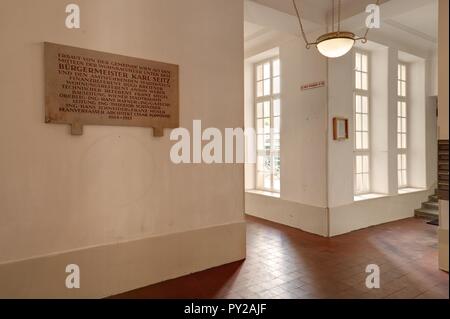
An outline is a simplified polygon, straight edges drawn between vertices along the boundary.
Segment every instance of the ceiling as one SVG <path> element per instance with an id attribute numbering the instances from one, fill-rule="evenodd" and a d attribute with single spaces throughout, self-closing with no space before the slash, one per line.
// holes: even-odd
<path id="1" fill-rule="evenodd" d="M 438 0 L 381 0 L 381 29 L 372 31 L 378 35 L 389 38 L 392 41 L 414 46 L 421 50 L 428 51 L 436 49 L 437 43 Z M 348 26 L 351 30 L 360 29 L 367 15 L 365 8 L 368 4 L 376 2 L 374 0 L 341 0 L 342 4 L 341 14 L 343 25 Z M 331 0 L 295 0 L 298 6 L 302 17 L 307 20 L 323 26 L 327 25 L 327 18 L 331 13 Z M 251 1 L 290 15 L 295 17 L 295 11 L 293 7 L 292 0 L 246 0 Z M 245 38 L 252 41 L 270 31 L 270 29 L 254 24 L 246 22 L 245 27 Z"/>

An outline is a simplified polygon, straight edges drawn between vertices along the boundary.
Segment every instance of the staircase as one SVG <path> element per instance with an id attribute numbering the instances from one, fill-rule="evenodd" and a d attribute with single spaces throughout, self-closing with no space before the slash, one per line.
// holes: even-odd
<path id="1" fill-rule="evenodd" d="M 436 193 L 434 194 L 429 196 L 428 201 L 423 203 L 421 208 L 415 210 L 415 217 L 430 220 L 438 220 L 439 218 L 439 202 L 437 194 Z"/>

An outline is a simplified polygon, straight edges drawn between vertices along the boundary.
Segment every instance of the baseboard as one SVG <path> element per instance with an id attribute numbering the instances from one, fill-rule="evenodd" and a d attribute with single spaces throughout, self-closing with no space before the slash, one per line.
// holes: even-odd
<path id="1" fill-rule="evenodd" d="M 414 211 L 421 206 L 422 202 L 427 201 L 428 196 L 432 193 L 431 189 L 417 192 L 384 197 L 373 199 L 358 201 L 348 205 L 330 208 L 330 222 L 329 226 L 330 232 L 330 237 L 344 234 L 353 231 L 402 219 L 414 217 Z"/>
<path id="2" fill-rule="evenodd" d="M 299 229 L 311 233 L 326 237 L 328 236 L 327 219 L 327 209 L 323 208 L 306 205 L 264 195 L 247 192 L 245 195 L 245 210 L 246 214 Z"/>
<path id="3" fill-rule="evenodd" d="M 245 222 L 239 222 L 230 224 L 166 235 L 146 238 L 128 242 L 102 246 L 8 263 L 0 265 L 0 298 L 101 298 L 135 289 L 166 280 L 225 264 L 245 258 L 246 236 Z M 80 268 L 80 289 L 68 289 L 65 285 L 67 275 L 65 271 L 67 264 L 77 264 Z"/>

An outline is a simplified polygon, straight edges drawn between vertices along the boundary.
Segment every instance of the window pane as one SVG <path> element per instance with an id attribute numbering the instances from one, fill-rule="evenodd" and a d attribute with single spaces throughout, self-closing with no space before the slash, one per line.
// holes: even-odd
<path id="1" fill-rule="evenodd" d="M 261 81 L 262 82 L 257 82 L 257 97 L 259 97 L 263 96 L 263 82 Z"/>
<path id="2" fill-rule="evenodd" d="M 362 173 L 362 156 L 357 156 L 356 159 L 356 171 L 358 174 Z"/>
<path id="3" fill-rule="evenodd" d="M 280 131 L 280 117 L 275 117 L 274 120 L 274 133 L 279 133 Z"/>
<path id="4" fill-rule="evenodd" d="M 269 189 L 271 189 L 271 175 L 269 174 L 264 174 L 264 188 Z"/>
<path id="5" fill-rule="evenodd" d="M 402 134 L 398 133 L 397 136 L 397 146 L 399 149 L 402 148 Z"/>
<path id="6" fill-rule="evenodd" d="M 361 125 L 362 123 L 361 118 L 361 114 L 356 114 L 355 125 L 356 123 L 356 131 L 361 131 L 362 129 L 362 125 Z"/>
<path id="7" fill-rule="evenodd" d="M 271 87 L 270 89 L 271 81 L 270 79 L 266 79 L 268 80 L 264 80 L 264 96 L 266 96 L 270 95 Z"/>
<path id="8" fill-rule="evenodd" d="M 257 75 L 255 76 L 257 76 L 256 80 L 259 81 L 263 79 L 263 67 L 262 65 L 258 65 L 257 68 L 257 73 L 256 71 Z"/>
<path id="9" fill-rule="evenodd" d="M 274 77 L 279 76 L 280 76 L 280 60 L 275 60 L 273 63 L 273 75 Z"/>
<path id="10" fill-rule="evenodd" d="M 271 116 L 270 109 L 270 103 L 271 102 L 268 101 L 264 102 L 264 117 L 266 118 Z"/>
<path id="11" fill-rule="evenodd" d="M 357 132 L 356 135 L 356 149 L 362 149 L 362 133 Z"/>
<path id="12" fill-rule="evenodd" d="M 362 144 L 363 149 L 368 149 L 369 147 L 369 142 L 368 133 L 366 132 L 364 132 L 362 133 L 363 137 L 363 144 L 362 142 L 363 146 Z"/>
<path id="13" fill-rule="evenodd" d="M 364 156 L 363 159 L 363 172 L 368 173 L 369 171 L 369 158 L 368 156 Z"/>
<path id="14" fill-rule="evenodd" d="M 279 94 L 280 92 L 280 77 L 275 77 L 273 80 L 273 94 Z"/>
<path id="15" fill-rule="evenodd" d="M 272 170 L 272 161 L 270 156 L 264 156 L 263 163 L 263 171 L 266 172 L 271 172 Z"/>
<path id="16" fill-rule="evenodd" d="M 267 79 L 271 77 L 270 70 L 270 63 L 265 63 L 264 66 L 264 79 Z"/>
<path id="17" fill-rule="evenodd" d="M 362 130 L 364 131 L 368 131 L 369 126 L 368 123 L 368 115 L 365 115 L 365 113 L 362 117 Z"/>
<path id="18" fill-rule="evenodd" d="M 265 118 L 264 121 L 264 133 L 266 134 L 270 134 L 271 124 L 271 119 L 269 118 Z"/>
<path id="19" fill-rule="evenodd" d="M 270 135 L 264 135 L 264 148 L 266 151 L 270 151 L 271 145 L 271 140 Z"/>
<path id="20" fill-rule="evenodd" d="M 368 113 L 368 98 L 367 96 L 363 96 L 362 99 L 362 113 Z"/>
<path id="21" fill-rule="evenodd" d="M 397 129 L 398 133 L 401 133 L 402 131 L 402 123 L 401 118 L 398 118 L 397 121 Z"/>
<path id="22" fill-rule="evenodd" d="M 406 67 L 407 66 L 403 65 L 401 67 L 401 79 L 404 81 L 406 81 Z"/>
<path id="23" fill-rule="evenodd" d="M 264 132 L 263 127 L 264 129 L 264 125 L 263 121 L 265 120 L 261 119 L 258 119 L 257 122 L 257 133 L 260 134 Z"/>
<path id="24" fill-rule="evenodd" d="M 406 104 L 404 101 L 402 104 L 402 117 L 406 117 L 407 115 Z"/>
<path id="25" fill-rule="evenodd" d="M 257 170 L 259 171 L 263 171 L 263 169 L 264 157 L 262 156 L 258 156 L 257 159 Z"/>
<path id="26" fill-rule="evenodd" d="M 368 77 L 367 73 L 362 73 L 362 89 L 364 90 L 368 90 Z"/>
<path id="27" fill-rule="evenodd" d="M 273 149 L 279 151 L 280 149 L 280 135 L 278 134 L 274 134 L 273 147 Z"/>
<path id="28" fill-rule="evenodd" d="M 274 185 L 273 186 L 274 190 L 279 192 L 280 190 L 280 176 L 279 174 L 275 174 L 274 176 L 274 180 L 273 181 Z"/>
<path id="29" fill-rule="evenodd" d="M 280 108 L 280 101 L 281 100 L 277 99 L 273 101 L 273 105 L 274 111 L 273 109 L 274 116 L 279 116 L 281 115 Z"/>
<path id="30" fill-rule="evenodd" d="M 257 118 L 262 118 L 264 117 L 263 112 L 263 103 L 257 103 Z"/>
<path id="31" fill-rule="evenodd" d="M 361 55 L 360 53 L 356 53 L 355 56 L 355 69 L 357 70 L 361 70 Z"/>
<path id="32" fill-rule="evenodd" d="M 401 88 L 402 92 L 401 96 L 406 96 L 406 83 L 404 82 L 401 83 Z"/>
<path id="33" fill-rule="evenodd" d="M 369 174 L 364 174 L 363 177 L 363 190 L 364 192 L 368 192 L 370 189 L 370 185 Z"/>
<path id="34" fill-rule="evenodd" d="M 362 55 L 362 71 L 364 72 L 368 72 L 368 59 L 367 55 L 363 54 L 365 55 Z"/>
<path id="35" fill-rule="evenodd" d="M 260 150 L 264 150 L 264 135 L 257 135 L 257 150 L 260 151 Z"/>
<path id="36" fill-rule="evenodd" d="M 355 85 L 356 89 L 362 89 L 361 82 L 361 74 L 360 72 L 356 72 L 355 75 Z"/>
<path id="37" fill-rule="evenodd" d="M 356 95 L 356 111 L 357 113 L 361 113 L 362 111 L 362 97 L 358 95 Z"/>

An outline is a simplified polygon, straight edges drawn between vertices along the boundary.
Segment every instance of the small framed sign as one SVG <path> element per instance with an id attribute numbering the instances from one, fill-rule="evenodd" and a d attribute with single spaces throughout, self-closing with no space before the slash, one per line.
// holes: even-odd
<path id="1" fill-rule="evenodd" d="M 333 120 L 333 139 L 338 141 L 343 140 L 347 140 L 349 137 L 349 130 L 348 119 L 335 117 Z"/>

